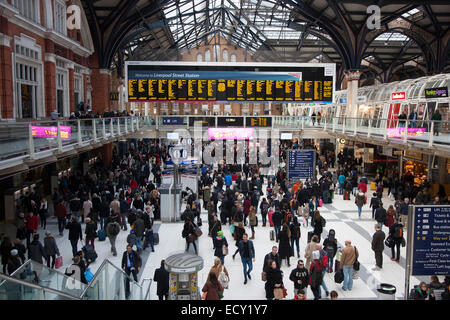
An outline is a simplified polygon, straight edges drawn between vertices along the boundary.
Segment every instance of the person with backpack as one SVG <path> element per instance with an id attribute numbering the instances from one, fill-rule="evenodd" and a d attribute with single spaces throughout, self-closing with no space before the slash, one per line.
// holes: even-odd
<path id="1" fill-rule="evenodd" d="M 372 249 L 375 253 L 376 266 L 371 270 L 378 271 L 382 269 L 383 260 L 383 256 L 382 256 L 384 248 L 385 233 L 381 230 L 380 224 L 376 224 L 375 227 L 375 234 L 373 235 L 372 242 Z"/>
<path id="2" fill-rule="evenodd" d="M 169 273 L 165 268 L 165 260 L 161 260 L 161 267 L 155 270 L 153 281 L 157 282 L 157 294 L 160 301 L 162 301 L 165 297 L 165 300 L 168 300 L 169 284 Z"/>
<path id="3" fill-rule="evenodd" d="M 307 286 L 308 288 L 309 280 L 309 276 L 310 278 L 309 271 L 304 266 L 304 261 L 302 260 L 298 260 L 298 263 L 296 268 L 292 270 L 289 279 L 294 282 L 294 296 L 296 296 L 298 292 L 302 290 L 304 293 L 306 299 Z"/>
<path id="4" fill-rule="evenodd" d="M 117 251 L 115 245 L 116 240 L 117 236 L 120 232 L 121 228 L 119 223 L 118 222 L 118 215 L 114 215 L 110 217 L 109 221 L 106 225 L 106 232 L 107 236 L 110 241 L 111 245 L 111 251 L 113 254 L 113 256 L 117 256 Z"/>
<path id="5" fill-rule="evenodd" d="M 299 258 L 300 256 L 299 252 L 300 252 L 299 240 L 301 236 L 300 223 L 299 225 L 298 219 L 295 215 L 293 218 L 292 224 L 291 222 L 289 226 L 290 232 L 290 238 L 291 256 L 294 256 L 294 243 L 296 246 L 297 257 Z"/>
<path id="6" fill-rule="evenodd" d="M 403 224 L 399 223 L 398 219 L 396 218 L 394 219 L 394 223 L 389 229 L 389 235 L 393 240 L 393 245 L 391 248 L 392 255 L 391 260 L 396 262 L 399 263 L 400 259 L 400 248 L 403 238 Z M 397 254 L 395 255 L 394 247 L 397 250 Z"/>
<path id="7" fill-rule="evenodd" d="M 325 282 L 325 275 L 327 272 L 327 268 L 329 264 L 328 257 L 326 252 L 321 245 L 319 245 L 320 247 L 319 251 L 320 253 L 320 259 L 323 263 L 322 274 L 322 282 L 321 286 L 325 291 L 327 297 L 329 296 L 329 292 Z M 321 298 L 321 289 L 319 286 L 319 295 Z"/>
<path id="8" fill-rule="evenodd" d="M 380 227 L 380 230 L 382 230 L 382 226 L 383 226 L 387 218 L 387 214 L 386 209 L 383 208 L 383 204 L 380 200 L 379 205 L 379 206 L 376 210 L 375 215 L 375 219 Z"/>
<path id="9" fill-rule="evenodd" d="M 314 295 L 314 300 L 317 300 L 321 298 L 320 293 L 320 287 L 323 281 L 323 274 L 322 269 L 323 271 L 324 267 L 322 260 L 320 258 L 320 252 L 317 250 L 312 252 L 312 262 L 310 266 L 310 273 L 309 284 Z"/>
<path id="10" fill-rule="evenodd" d="M 358 216 L 360 220 L 361 218 L 362 208 L 363 206 L 366 202 L 366 197 L 364 193 L 359 189 L 355 196 L 355 204 L 357 205 L 358 211 Z"/>
<path id="11" fill-rule="evenodd" d="M 323 247 L 327 255 L 328 260 L 327 271 L 329 273 L 333 272 L 333 261 L 335 256 L 337 252 L 337 240 L 335 237 L 335 231 L 334 229 L 330 229 L 328 236 L 324 241 L 323 243 Z"/>

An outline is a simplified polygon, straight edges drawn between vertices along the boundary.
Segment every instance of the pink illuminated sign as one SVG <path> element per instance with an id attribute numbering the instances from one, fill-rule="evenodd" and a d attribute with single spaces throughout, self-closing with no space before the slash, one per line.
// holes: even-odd
<path id="1" fill-rule="evenodd" d="M 388 137 L 393 138 L 402 138 L 405 130 L 406 129 L 402 127 L 399 127 L 395 128 L 389 128 L 387 129 L 387 133 Z M 426 131 L 426 129 L 424 128 L 408 128 L 407 131 L 408 136 L 422 136 Z"/>
<path id="2" fill-rule="evenodd" d="M 57 127 L 49 127 L 33 126 L 31 127 L 32 131 L 32 136 L 36 138 L 56 138 L 57 136 Z M 60 132 L 62 141 L 63 140 L 70 140 L 71 138 L 71 127 L 69 126 L 60 126 Z"/>
<path id="3" fill-rule="evenodd" d="M 253 129 L 251 128 L 208 128 L 208 133 L 209 139 L 220 140 L 243 140 L 253 138 Z"/>

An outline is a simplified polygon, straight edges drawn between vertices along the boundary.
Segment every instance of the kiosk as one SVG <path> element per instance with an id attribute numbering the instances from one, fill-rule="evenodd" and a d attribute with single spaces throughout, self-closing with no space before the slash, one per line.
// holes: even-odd
<path id="1" fill-rule="evenodd" d="M 198 286 L 198 272 L 203 268 L 204 262 L 200 256 L 184 252 L 173 254 L 165 259 L 165 268 L 169 273 L 169 300 L 201 300 L 201 295 Z"/>

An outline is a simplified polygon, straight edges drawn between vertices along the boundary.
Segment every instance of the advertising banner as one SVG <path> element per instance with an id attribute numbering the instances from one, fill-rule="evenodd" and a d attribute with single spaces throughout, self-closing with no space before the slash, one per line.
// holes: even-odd
<path id="1" fill-rule="evenodd" d="M 47 127 L 37 126 L 33 126 L 31 127 L 32 131 L 32 136 L 36 138 L 57 138 L 57 128 L 59 127 Z M 63 140 L 70 140 L 71 138 L 71 127 L 69 126 L 60 126 L 60 132 L 62 141 Z"/>
<path id="2" fill-rule="evenodd" d="M 220 140 L 244 140 L 248 139 L 253 138 L 253 129 L 251 128 L 208 128 L 208 133 L 209 139 Z"/>
<path id="3" fill-rule="evenodd" d="M 398 128 L 388 128 L 387 130 L 387 134 L 389 138 L 402 138 L 404 134 L 405 128 L 401 127 L 396 127 Z M 426 128 L 407 128 L 407 132 L 408 136 L 422 136 L 426 132 Z"/>

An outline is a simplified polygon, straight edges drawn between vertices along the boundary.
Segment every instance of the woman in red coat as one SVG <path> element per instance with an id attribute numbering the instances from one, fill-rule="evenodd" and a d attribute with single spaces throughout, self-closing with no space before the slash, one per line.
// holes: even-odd
<path id="1" fill-rule="evenodd" d="M 27 242 L 27 248 L 30 244 L 30 237 L 32 234 L 36 233 L 38 228 L 39 222 L 37 216 L 32 213 L 34 212 L 30 212 L 28 218 L 27 217 L 26 222 Z"/>
<path id="2" fill-rule="evenodd" d="M 389 229 L 394 223 L 394 219 L 396 215 L 396 212 L 393 206 L 394 205 L 390 205 L 388 209 L 386 215 L 387 213 L 387 218 L 385 224 Z"/>

